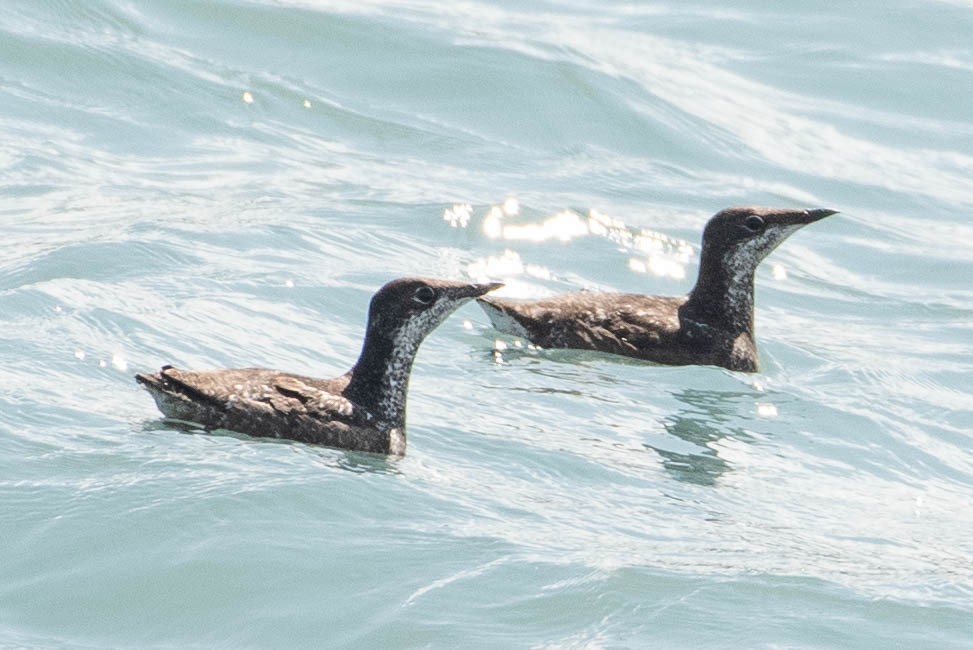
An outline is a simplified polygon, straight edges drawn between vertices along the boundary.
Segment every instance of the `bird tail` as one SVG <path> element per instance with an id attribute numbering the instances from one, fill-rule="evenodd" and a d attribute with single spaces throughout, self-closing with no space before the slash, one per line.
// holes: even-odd
<path id="1" fill-rule="evenodd" d="M 514 313 L 501 302 L 495 299 L 485 297 L 476 299 L 478 303 L 490 320 L 493 327 L 498 330 L 507 334 L 527 339 L 531 338 L 527 330 L 517 319 Z"/>

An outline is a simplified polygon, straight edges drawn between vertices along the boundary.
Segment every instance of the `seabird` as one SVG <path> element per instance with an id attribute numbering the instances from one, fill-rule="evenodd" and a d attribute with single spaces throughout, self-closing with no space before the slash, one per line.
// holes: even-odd
<path id="1" fill-rule="evenodd" d="M 407 390 L 413 360 L 423 339 L 460 305 L 499 287 L 500 283 L 476 284 L 421 278 L 402 278 L 387 283 L 371 298 L 366 333 L 358 361 L 346 374 L 330 379 L 320 379 L 260 368 L 185 371 L 166 365 L 157 373 L 136 375 L 136 380 L 149 390 L 161 411 L 169 418 L 197 423 L 209 429 L 225 429 L 255 436 L 277 437 L 359 451 L 403 455 L 406 447 L 405 427 Z"/>
<path id="2" fill-rule="evenodd" d="M 830 209 L 790 209 L 759 207 L 732 207 L 719 212 L 711 218 L 704 229 L 698 279 L 692 291 L 687 296 L 658 296 L 626 293 L 574 292 L 530 302 L 481 297 L 477 301 L 488 315 L 494 327 L 545 348 L 569 348 L 601 351 L 669 365 L 712 365 L 743 372 L 754 372 L 759 368 L 754 333 L 754 273 L 760 262 L 783 241 L 801 227 L 837 213 Z"/>

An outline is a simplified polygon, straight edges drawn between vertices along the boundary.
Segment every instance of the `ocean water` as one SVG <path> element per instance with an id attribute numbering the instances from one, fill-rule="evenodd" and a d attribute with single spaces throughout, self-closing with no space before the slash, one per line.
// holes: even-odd
<path id="1" fill-rule="evenodd" d="M 5 0 L 0 18 L 0 647 L 202 647 L 965 648 L 973 646 L 973 6 L 968 0 L 837 3 L 714 2 L 334 0 Z M 475 305 L 465 306 L 426 340 L 415 364 L 409 402 L 409 451 L 401 460 L 167 425 L 131 375 L 169 362 L 187 368 L 265 366 L 320 376 L 342 374 L 358 354 L 368 299 L 381 283 L 404 274 L 504 280 L 506 296 L 529 297 L 582 288 L 680 294 L 693 285 L 702 224 L 721 207 L 746 203 L 839 209 L 842 213 L 797 232 L 759 267 L 756 317 L 762 372 L 749 376 L 707 367 L 668 368 L 587 353 L 537 350 L 492 330 Z"/>

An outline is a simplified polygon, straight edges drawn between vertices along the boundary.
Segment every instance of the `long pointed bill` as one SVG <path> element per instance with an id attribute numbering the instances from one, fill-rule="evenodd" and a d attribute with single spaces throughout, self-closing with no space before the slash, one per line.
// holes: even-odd
<path id="1" fill-rule="evenodd" d="M 838 213 L 838 211 L 836 210 L 821 208 L 809 209 L 795 215 L 794 223 L 797 224 L 806 225 Z"/>
<path id="2" fill-rule="evenodd" d="M 450 290 L 451 295 L 455 298 L 476 298 L 505 285 L 499 282 L 470 284 L 455 287 Z"/>

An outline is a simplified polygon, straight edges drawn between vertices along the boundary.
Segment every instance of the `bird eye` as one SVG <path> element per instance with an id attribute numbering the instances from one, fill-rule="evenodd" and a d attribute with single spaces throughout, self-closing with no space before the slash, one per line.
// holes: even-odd
<path id="1" fill-rule="evenodd" d="M 765 227 L 765 222 L 763 218 L 757 215 L 749 215 L 744 222 L 745 228 L 754 233 L 762 231 Z"/>
<path id="2" fill-rule="evenodd" d="M 432 288 L 426 285 L 420 286 L 422 287 L 417 288 L 412 299 L 416 302 L 423 305 L 430 305 L 436 298 L 436 291 Z"/>

